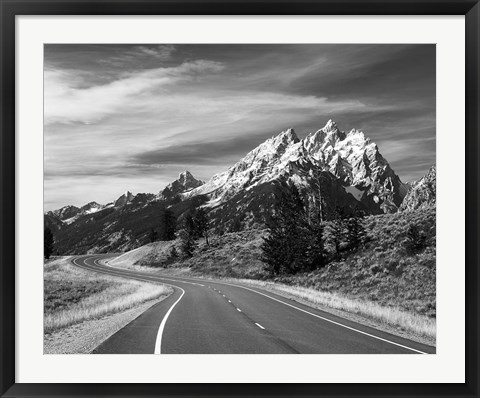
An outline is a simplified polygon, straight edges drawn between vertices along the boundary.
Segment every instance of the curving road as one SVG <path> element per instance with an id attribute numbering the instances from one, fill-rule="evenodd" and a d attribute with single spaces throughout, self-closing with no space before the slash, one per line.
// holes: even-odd
<path id="1" fill-rule="evenodd" d="M 218 281 L 158 275 L 115 268 L 100 264 L 100 261 L 117 256 L 117 254 L 80 256 L 72 259 L 72 264 L 88 270 L 133 279 L 163 283 L 173 287 L 174 293 L 159 303 L 153 306 L 101 344 L 93 351 L 100 354 L 139 353 L 171 354 L 188 353 L 231 354 L 235 353 L 252 354 L 268 353 L 357 354 L 420 354 L 435 353 L 435 348 L 386 333 L 296 302 L 265 290 Z"/>

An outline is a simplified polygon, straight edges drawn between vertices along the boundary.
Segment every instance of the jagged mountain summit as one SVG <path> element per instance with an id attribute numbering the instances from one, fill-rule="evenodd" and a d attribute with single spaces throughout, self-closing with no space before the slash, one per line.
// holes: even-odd
<path id="1" fill-rule="evenodd" d="M 365 209 L 372 213 L 389 213 L 396 212 L 408 190 L 380 153 L 376 144 L 370 141 L 361 131 L 354 129 L 347 133 L 340 131 L 334 121 L 330 120 L 323 128 L 307 135 L 306 139 L 300 140 L 291 128 L 265 141 L 225 172 L 215 175 L 203 185 L 183 195 L 184 199 L 199 195 L 206 195 L 210 198 L 209 206 L 214 207 L 226 202 L 243 191 L 248 191 L 263 184 L 279 181 L 291 182 L 307 192 L 323 181 L 328 185 L 336 185 L 335 192 L 330 192 L 330 201 L 350 202 L 354 199 L 360 208 Z M 350 196 L 348 199 L 340 196 Z M 344 187 L 339 191 L 338 186 Z"/>
<path id="2" fill-rule="evenodd" d="M 159 198 L 162 200 L 168 200 L 173 198 L 180 194 L 185 193 L 203 185 L 204 181 L 199 180 L 195 179 L 191 173 L 187 170 L 183 171 L 185 172 L 180 173 L 178 179 L 177 179 L 165 187 L 159 194 Z"/>
<path id="3" fill-rule="evenodd" d="M 70 218 L 73 217 L 78 214 L 81 210 L 81 209 L 75 206 L 68 205 L 59 209 L 52 211 L 47 212 L 46 214 L 53 217 L 57 218 L 62 221 Z"/>
<path id="4" fill-rule="evenodd" d="M 429 170 L 425 176 L 412 184 L 412 187 L 405 197 L 400 207 L 401 212 L 402 211 L 414 210 L 434 206 L 436 205 L 436 165 L 433 165 Z"/>
<path id="5" fill-rule="evenodd" d="M 93 201 L 89 203 L 83 206 L 82 206 L 80 210 L 85 214 L 91 214 L 96 212 L 104 208 L 105 206 L 98 203 L 94 201 Z"/>
<path id="6" fill-rule="evenodd" d="M 114 203 L 114 207 L 122 207 L 129 203 L 131 203 L 134 197 L 134 195 L 129 191 L 127 191 L 117 199 Z"/>

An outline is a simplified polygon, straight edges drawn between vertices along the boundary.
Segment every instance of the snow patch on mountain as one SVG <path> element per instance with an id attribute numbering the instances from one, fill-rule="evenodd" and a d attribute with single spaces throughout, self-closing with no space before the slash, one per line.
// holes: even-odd
<path id="1" fill-rule="evenodd" d="M 102 205 L 97 203 L 98 202 L 91 202 L 81 207 L 81 209 L 84 214 L 92 214 L 97 212 L 106 207 Z"/>
<path id="2" fill-rule="evenodd" d="M 349 187 L 345 187 L 345 191 L 351 194 L 357 201 L 361 201 L 362 198 L 364 193 L 363 191 L 359 189 L 354 186 L 347 186 Z"/>

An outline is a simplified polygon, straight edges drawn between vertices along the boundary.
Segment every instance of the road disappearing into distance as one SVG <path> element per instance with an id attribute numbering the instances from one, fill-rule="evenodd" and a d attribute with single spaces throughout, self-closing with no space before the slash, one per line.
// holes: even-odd
<path id="1" fill-rule="evenodd" d="M 171 286 L 174 291 L 170 296 L 153 306 L 102 343 L 92 352 L 98 354 L 287 354 L 435 354 L 435 348 L 381 331 L 308 306 L 259 288 L 218 280 L 159 275 L 153 273 L 114 268 L 104 264 L 105 260 L 118 256 L 118 254 L 76 256 L 71 259 L 73 265 L 94 272 L 138 280 L 165 284 Z"/>

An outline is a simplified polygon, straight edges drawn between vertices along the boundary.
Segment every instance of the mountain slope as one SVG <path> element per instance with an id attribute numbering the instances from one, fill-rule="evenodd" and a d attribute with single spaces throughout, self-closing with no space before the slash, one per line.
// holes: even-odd
<path id="1" fill-rule="evenodd" d="M 63 221 L 72 217 L 76 216 L 81 210 L 81 209 L 75 206 L 68 205 L 59 209 L 52 211 L 47 212 L 46 214 L 51 217 L 53 217 L 61 221 Z"/>
<path id="2" fill-rule="evenodd" d="M 436 167 L 434 164 L 429 170 L 427 174 L 415 183 L 405 197 L 400 207 L 400 211 L 421 209 L 433 206 L 436 204 Z"/>

